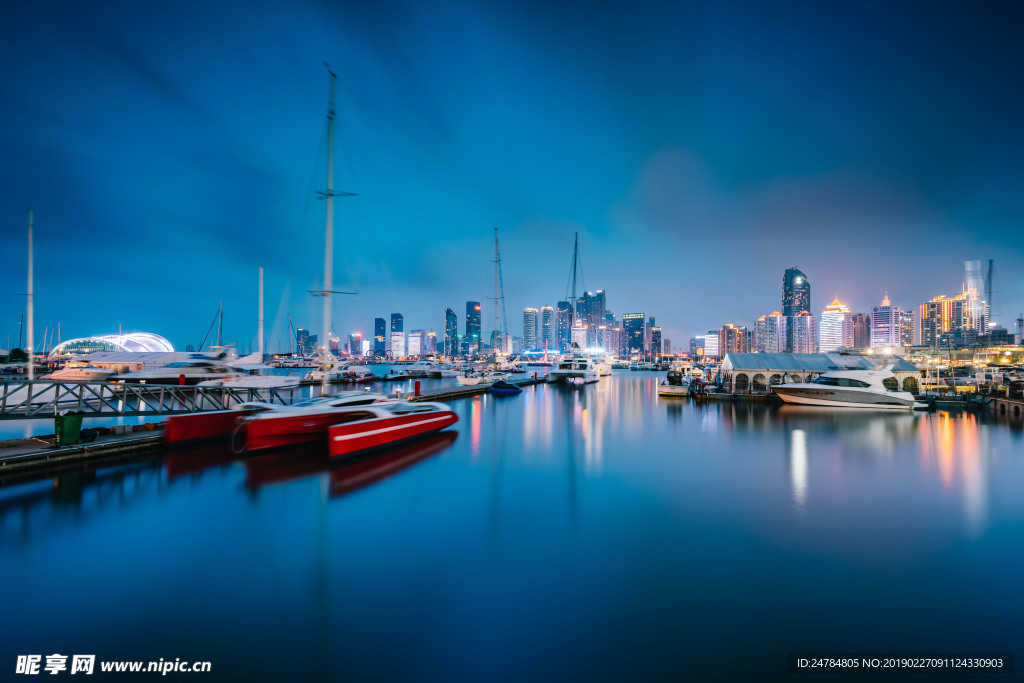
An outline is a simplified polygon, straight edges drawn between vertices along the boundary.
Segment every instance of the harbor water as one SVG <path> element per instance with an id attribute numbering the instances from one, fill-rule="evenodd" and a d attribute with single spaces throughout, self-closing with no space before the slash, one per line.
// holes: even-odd
<path id="1" fill-rule="evenodd" d="M 85 474 L 70 473 L 0 488 L 0 605 L 4 667 L 13 667 L 17 655 L 95 654 L 97 660 L 210 661 L 211 671 L 195 680 L 482 681 L 821 680 L 786 670 L 789 656 L 804 653 L 1013 653 L 1024 640 L 1024 448 L 1022 424 L 966 413 L 886 413 L 687 401 L 656 396 L 661 373 L 618 371 L 594 385 L 533 385 L 514 397 L 479 396 L 450 403 L 461 419 L 453 431 L 362 462 L 339 467 L 316 448 L 239 458 L 220 448 L 171 452 Z M 949 680 L 978 680 L 974 672 L 946 672 Z M 980 678 L 1014 681 L 1019 673 Z"/>

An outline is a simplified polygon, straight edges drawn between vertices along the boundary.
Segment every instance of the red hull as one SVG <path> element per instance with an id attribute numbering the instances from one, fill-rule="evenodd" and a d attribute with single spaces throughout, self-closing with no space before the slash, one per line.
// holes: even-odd
<path id="1" fill-rule="evenodd" d="M 295 445 L 326 440 L 329 426 L 350 418 L 347 412 L 330 412 L 317 414 L 276 416 L 272 418 L 251 420 L 246 423 L 245 448 L 249 451 Z"/>
<path id="2" fill-rule="evenodd" d="M 344 457 L 363 451 L 393 444 L 441 430 L 458 422 L 458 417 L 453 411 L 441 411 L 411 414 L 332 426 L 328 429 L 329 443 L 329 454 L 333 457 Z"/>
<path id="3" fill-rule="evenodd" d="M 238 419 L 246 414 L 244 411 L 230 410 L 170 416 L 166 421 L 165 438 L 166 443 L 179 443 L 191 441 L 224 438 L 230 436 L 237 424 Z"/>

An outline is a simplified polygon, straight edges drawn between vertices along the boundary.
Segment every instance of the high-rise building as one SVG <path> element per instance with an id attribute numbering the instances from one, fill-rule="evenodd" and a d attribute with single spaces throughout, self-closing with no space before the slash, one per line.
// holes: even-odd
<path id="1" fill-rule="evenodd" d="M 902 311 L 901 318 L 901 334 L 900 336 L 901 346 L 906 347 L 915 346 L 917 343 L 916 334 L 915 313 L 911 310 Z"/>
<path id="2" fill-rule="evenodd" d="M 690 349 L 689 353 L 691 358 L 699 358 L 705 355 L 705 344 L 703 336 L 698 336 L 690 339 Z"/>
<path id="3" fill-rule="evenodd" d="M 663 352 L 662 337 L 662 331 L 660 327 L 652 326 L 650 330 L 651 341 L 650 354 L 653 359 L 659 359 Z"/>
<path id="4" fill-rule="evenodd" d="M 884 347 L 897 347 L 902 346 L 901 340 L 902 336 L 902 311 L 899 307 L 892 304 L 886 292 L 881 305 L 872 308 L 871 325 L 871 347 L 875 348 Z"/>
<path id="5" fill-rule="evenodd" d="M 671 340 L 667 338 L 663 339 L 663 353 L 666 355 L 672 355 L 672 349 Z"/>
<path id="6" fill-rule="evenodd" d="M 528 307 L 523 310 L 523 341 L 524 347 L 528 350 L 537 349 L 540 345 L 538 342 L 538 321 L 539 313 L 537 308 Z"/>
<path id="7" fill-rule="evenodd" d="M 795 339 L 794 335 L 796 330 L 794 318 L 804 311 L 810 311 L 811 301 L 811 294 L 810 285 L 804 273 L 797 268 L 793 267 L 785 271 L 783 281 L 782 314 L 787 317 L 787 351 L 795 352 Z"/>
<path id="8" fill-rule="evenodd" d="M 786 351 L 787 339 L 787 318 L 778 311 L 775 311 L 769 315 L 763 315 L 756 321 L 753 338 L 753 351 L 768 353 L 778 353 Z"/>
<path id="9" fill-rule="evenodd" d="M 402 314 L 397 313 L 393 313 L 391 316 L 391 333 L 400 332 L 404 332 L 404 318 Z"/>
<path id="10" fill-rule="evenodd" d="M 433 355 L 437 354 L 438 348 L 437 337 L 437 333 L 433 331 L 427 332 L 426 341 L 426 346 L 424 350 L 425 354 L 429 355 Z"/>
<path id="11" fill-rule="evenodd" d="M 633 356 L 643 356 L 645 352 L 644 343 L 646 316 L 642 313 L 629 313 L 623 315 L 623 328 L 626 339 L 626 346 L 628 355 Z"/>
<path id="12" fill-rule="evenodd" d="M 823 311 L 819 323 L 819 334 L 818 343 L 820 352 L 829 353 L 842 348 L 848 348 L 853 346 L 853 335 L 852 316 L 849 308 L 836 298 Z"/>
<path id="13" fill-rule="evenodd" d="M 868 348 L 871 344 L 871 339 L 870 335 L 871 329 L 871 316 L 865 313 L 857 313 L 852 315 L 853 333 L 854 340 L 853 347 L 857 349 L 863 349 Z"/>
<path id="14" fill-rule="evenodd" d="M 572 309 L 570 303 L 566 301 L 558 301 L 555 317 L 555 341 L 557 350 L 564 351 L 570 347 L 571 343 Z"/>
<path id="15" fill-rule="evenodd" d="M 387 343 L 386 340 L 386 322 L 384 318 L 375 318 L 374 329 L 373 352 L 375 356 L 385 356 Z"/>
<path id="16" fill-rule="evenodd" d="M 709 330 L 704 337 L 704 355 L 707 357 L 716 358 L 720 358 L 719 347 L 719 335 L 718 330 Z"/>
<path id="17" fill-rule="evenodd" d="M 332 329 L 329 333 L 328 337 L 329 343 L 329 348 L 332 354 L 336 354 L 340 352 L 340 338 Z"/>
<path id="18" fill-rule="evenodd" d="M 718 331 L 718 353 L 722 358 L 728 353 L 743 353 L 747 351 L 747 342 L 746 327 L 727 324 Z"/>
<path id="19" fill-rule="evenodd" d="M 406 341 L 407 345 L 406 350 L 406 355 L 412 357 L 423 355 L 425 353 L 426 341 L 426 334 L 424 330 L 412 330 L 409 334 Z"/>
<path id="20" fill-rule="evenodd" d="M 937 296 L 919 306 L 918 329 L 918 343 L 924 346 L 934 346 L 939 344 L 940 338 L 946 334 L 953 344 L 962 344 L 986 332 L 988 325 L 988 305 L 978 301 L 977 294 L 966 289 L 954 297 Z"/>
<path id="21" fill-rule="evenodd" d="M 354 332 L 349 335 L 348 347 L 350 355 L 361 355 L 362 341 L 362 334 L 359 332 Z"/>
<path id="22" fill-rule="evenodd" d="M 404 332 L 392 332 L 390 348 L 392 358 L 401 358 L 406 356 L 405 340 L 405 336 Z"/>
<path id="23" fill-rule="evenodd" d="M 315 344 L 315 336 L 311 337 L 307 329 L 299 328 L 296 331 L 296 351 L 298 355 L 305 356 L 313 355 Z"/>
<path id="24" fill-rule="evenodd" d="M 458 355 L 459 351 L 457 341 L 458 336 L 457 331 L 457 316 L 451 308 L 447 308 L 445 315 L 445 332 L 443 354 L 450 357 Z"/>
<path id="25" fill-rule="evenodd" d="M 546 341 L 548 349 L 554 349 L 555 347 L 553 332 L 554 332 L 554 309 L 550 306 L 543 306 L 540 311 L 540 338 L 538 341 L 538 348 L 543 348 Z"/>
<path id="26" fill-rule="evenodd" d="M 794 343 L 793 353 L 818 353 L 818 327 L 816 317 L 808 311 L 804 311 L 792 318 L 793 324 L 792 336 Z M 789 330 L 786 335 L 790 335 Z M 787 327 L 789 322 L 787 319 Z"/>
<path id="27" fill-rule="evenodd" d="M 466 306 L 466 315 L 465 336 L 466 354 L 470 355 L 483 356 L 482 322 L 482 313 L 480 303 L 475 301 L 467 301 Z"/>

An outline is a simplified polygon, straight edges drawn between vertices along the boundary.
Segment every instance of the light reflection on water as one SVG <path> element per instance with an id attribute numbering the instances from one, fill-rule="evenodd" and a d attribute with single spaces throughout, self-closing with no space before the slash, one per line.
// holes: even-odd
<path id="1" fill-rule="evenodd" d="M 532 386 L 516 397 L 481 396 L 451 403 L 461 418 L 456 431 L 353 466 L 340 467 L 316 449 L 283 451 L 241 460 L 222 450 L 195 451 L 0 488 L 0 582 L 21 587 L 0 599 L 4 614 L 18 614 L 18 628 L 5 635 L 4 656 L 46 651 L 97 652 L 102 658 L 209 658 L 229 679 L 298 680 L 324 676 L 347 680 L 643 679 L 692 675 L 701 680 L 773 678 L 791 651 L 928 651 L 1013 650 L 1024 622 L 1019 612 L 1024 473 L 1020 424 L 968 415 L 828 411 L 658 399 L 654 385 L 664 375 L 626 371 L 591 386 Z"/>

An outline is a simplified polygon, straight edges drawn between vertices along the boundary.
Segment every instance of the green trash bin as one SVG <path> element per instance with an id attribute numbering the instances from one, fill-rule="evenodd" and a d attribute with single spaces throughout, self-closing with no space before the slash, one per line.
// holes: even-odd
<path id="1" fill-rule="evenodd" d="M 56 446 L 60 447 L 75 444 L 79 441 L 82 422 L 82 413 L 71 413 L 66 411 L 59 415 L 55 416 L 55 426 Z"/>

